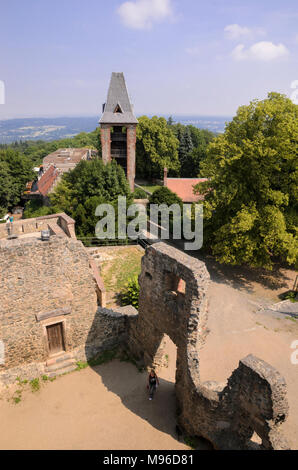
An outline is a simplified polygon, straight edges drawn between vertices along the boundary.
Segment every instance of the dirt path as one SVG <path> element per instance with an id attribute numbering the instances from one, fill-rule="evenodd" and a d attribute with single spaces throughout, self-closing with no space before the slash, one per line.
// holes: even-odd
<path id="1" fill-rule="evenodd" d="M 283 431 L 291 442 L 293 448 L 298 449 L 298 401 L 297 397 L 298 383 L 298 365 L 291 364 L 291 355 L 293 351 L 290 346 L 294 340 L 298 340 L 298 321 L 280 315 L 256 313 L 257 307 L 254 295 L 246 294 L 232 287 L 214 282 L 212 282 L 210 289 L 210 300 L 208 324 L 210 331 L 204 347 L 200 353 L 200 369 L 202 382 L 209 380 L 215 380 L 224 383 L 238 365 L 240 359 L 251 353 L 271 364 L 283 375 L 287 383 L 290 411 L 288 420 L 282 427 Z"/>

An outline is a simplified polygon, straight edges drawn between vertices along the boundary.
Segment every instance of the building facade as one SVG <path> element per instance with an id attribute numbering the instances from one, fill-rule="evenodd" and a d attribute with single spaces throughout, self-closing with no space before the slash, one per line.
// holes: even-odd
<path id="1" fill-rule="evenodd" d="M 138 122 L 133 112 L 133 108 L 130 101 L 123 73 L 114 73 L 113 71 L 110 83 L 108 94 L 107 101 L 103 106 L 103 113 L 99 122 L 101 129 L 102 159 L 105 164 L 114 160 L 123 167 L 129 183 L 131 191 L 134 191 L 135 170 L 136 158 L 136 129 Z"/>

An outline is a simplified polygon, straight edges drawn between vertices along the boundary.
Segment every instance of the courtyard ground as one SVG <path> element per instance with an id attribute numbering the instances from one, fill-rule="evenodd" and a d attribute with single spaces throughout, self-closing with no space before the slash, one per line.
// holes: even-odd
<path id="1" fill-rule="evenodd" d="M 183 442 L 179 442 L 175 430 L 175 406 L 174 379 L 175 363 L 161 373 L 161 384 L 153 401 L 149 401 L 146 386 L 147 373 L 139 373 L 134 365 L 115 360 L 109 363 L 92 368 L 88 368 L 59 377 L 55 381 L 44 383 L 39 391 L 32 392 L 27 385 L 20 402 L 16 404 L 6 399 L 0 400 L 0 449 L 132 449 L 163 450 L 190 449 Z"/>

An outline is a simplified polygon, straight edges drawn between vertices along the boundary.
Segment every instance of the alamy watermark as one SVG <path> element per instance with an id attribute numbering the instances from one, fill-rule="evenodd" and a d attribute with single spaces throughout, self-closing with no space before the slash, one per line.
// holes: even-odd
<path id="1" fill-rule="evenodd" d="M 294 80 L 291 84 L 291 88 L 294 89 L 290 97 L 293 103 L 298 105 L 298 80 Z"/>
<path id="2" fill-rule="evenodd" d="M 0 81 L 0 104 L 5 104 L 5 85 L 3 81 L 1 79 Z"/>
<path id="3" fill-rule="evenodd" d="M 190 204 L 183 204 L 182 208 L 179 204 L 173 204 L 169 206 L 165 204 L 150 204 L 149 209 L 149 220 L 148 220 L 146 207 L 140 204 L 132 204 L 127 207 L 127 201 L 125 196 L 119 196 L 116 211 L 112 204 L 102 204 L 96 207 L 95 215 L 101 218 L 96 225 L 95 234 L 98 239 L 124 239 L 128 238 L 133 240 L 150 238 L 163 240 L 168 239 L 181 240 L 183 239 L 189 241 L 184 244 L 184 250 L 197 250 L 203 247 L 203 204 L 195 204 L 192 210 Z"/>

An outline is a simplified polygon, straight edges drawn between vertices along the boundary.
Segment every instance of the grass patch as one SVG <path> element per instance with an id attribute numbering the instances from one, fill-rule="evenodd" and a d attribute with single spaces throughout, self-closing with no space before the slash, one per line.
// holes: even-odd
<path id="1" fill-rule="evenodd" d="M 196 448 L 196 442 L 195 438 L 189 436 L 185 436 L 184 439 L 185 444 L 191 448 L 194 449 Z"/>
<path id="2" fill-rule="evenodd" d="M 129 279 L 139 275 L 141 271 L 141 263 L 142 253 L 135 247 L 129 247 L 121 250 L 112 260 L 104 261 L 101 265 L 101 274 L 103 278 L 104 284 L 107 292 L 111 292 L 120 293 L 128 283 Z"/>
<path id="3" fill-rule="evenodd" d="M 144 369 L 138 365 L 136 361 L 132 357 L 127 354 L 129 353 L 123 351 L 119 352 L 116 348 L 112 350 L 105 351 L 94 357 L 85 362 L 81 361 L 76 362 L 78 368 L 74 369 L 78 371 L 89 367 L 93 367 L 104 364 L 110 362 L 115 359 L 119 359 L 122 362 L 127 362 L 131 363 L 136 366 L 139 372 L 143 372 Z"/>
<path id="4" fill-rule="evenodd" d="M 117 350 L 109 350 L 105 351 L 99 355 L 89 360 L 88 361 L 88 365 L 92 367 L 104 364 L 111 361 L 116 358 L 117 354 Z"/>
<path id="5" fill-rule="evenodd" d="M 161 185 L 140 185 L 143 189 L 151 193 L 153 193 L 153 192 L 161 187 Z"/>
<path id="6" fill-rule="evenodd" d="M 80 370 L 84 369 L 89 366 L 88 362 L 77 361 L 79 362 L 76 363 L 77 367 L 75 370 Z"/>
<path id="7" fill-rule="evenodd" d="M 97 366 L 111 361 L 116 358 L 117 354 L 117 350 L 107 350 L 92 358 L 85 362 L 83 361 L 79 361 L 75 364 L 77 364 L 77 368 L 74 370 L 82 370 L 90 366 L 91 367 Z"/>
<path id="8" fill-rule="evenodd" d="M 278 296 L 283 300 L 289 300 L 294 303 L 297 302 L 296 297 L 297 296 L 297 292 L 295 291 L 288 291 Z"/>
<path id="9" fill-rule="evenodd" d="M 32 392 L 36 392 L 40 390 L 40 385 L 39 378 L 35 378 L 30 381 L 30 384 Z"/>
<path id="10" fill-rule="evenodd" d="M 287 316 L 286 319 L 292 321 L 292 322 L 296 322 L 298 320 L 296 318 L 289 316 Z"/>

